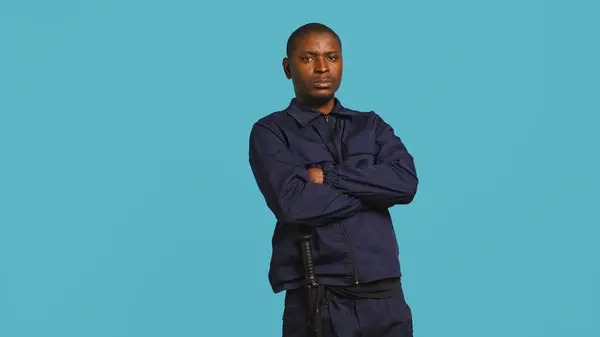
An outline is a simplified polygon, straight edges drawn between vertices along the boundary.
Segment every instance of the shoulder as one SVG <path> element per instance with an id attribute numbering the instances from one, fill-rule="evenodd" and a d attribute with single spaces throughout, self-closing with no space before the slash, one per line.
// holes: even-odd
<path id="1" fill-rule="evenodd" d="M 346 112 L 351 115 L 353 120 L 363 127 L 368 128 L 378 128 L 383 120 L 377 112 L 373 110 L 357 110 L 353 109 L 345 108 Z"/>
<path id="2" fill-rule="evenodd" d="M 289 116 L 286 109 L 280 110 L 269 113 L 257 119 L 252 125 L 250 132 L 250 140 L 254 139 L 258 137 L 268 137 L 277 136 L 278 138 L 282 138 L 284 128 L 289 119 Z"/>
<path id="3" fill-rule="evenodd" d="M 287 116 L 287 110 L 281 110 L 277 111 L 271 112 L 259 118 L 254 122 L 254 126 L 263 126 L 277 124 L 282 122 Z"/>

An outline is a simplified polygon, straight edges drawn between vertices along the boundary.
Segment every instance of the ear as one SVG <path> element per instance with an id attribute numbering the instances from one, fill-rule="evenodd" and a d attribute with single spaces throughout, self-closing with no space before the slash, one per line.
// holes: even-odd
<path id="1" fill-rule="evenodd" d="M 292 78 L 289 61 L 287 57 L 285 57 L 282 62 L 282 64 L 283 70 L 287 79 L 291 79 Z"/>

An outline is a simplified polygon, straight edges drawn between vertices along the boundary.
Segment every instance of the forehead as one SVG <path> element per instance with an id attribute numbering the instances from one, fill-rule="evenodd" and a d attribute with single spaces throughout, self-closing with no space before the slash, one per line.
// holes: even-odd
<path id="1" fill-rule="evenodd" d="M 316 52 L 323 52 L 340 51 L 341 47 L 339 42 L 337 38 L 332 34 L 328 32 L 308 32 L 302 36 L 296 41 L 295 46 L 295 50 L 298 52 L 305 52 L 309 51 Z"/>

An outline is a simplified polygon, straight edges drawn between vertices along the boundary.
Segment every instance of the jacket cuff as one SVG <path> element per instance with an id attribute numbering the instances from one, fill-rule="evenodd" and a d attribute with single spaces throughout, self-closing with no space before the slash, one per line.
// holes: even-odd
<path id="1" fill-rule="evenodd" d="M 326 185 L 333 187 L 337 187 L 338 181 L 338 175 L 336 169 L 336 167 L 332 164 L 334 163 L 327 162 L 329 163 L 325 163 L 322 167 L 323 173 L 323 184 Z"/>

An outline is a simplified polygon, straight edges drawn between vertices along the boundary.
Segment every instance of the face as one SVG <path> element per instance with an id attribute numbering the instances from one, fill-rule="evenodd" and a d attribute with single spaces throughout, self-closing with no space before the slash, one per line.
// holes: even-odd
<path id="1" fill-rule="evenodd" d="M 294 50 L 288 60 L 286 57 L 283 62 L 284 71 L 288 79 L 292 79 L 296 95 L 299 99 L 307 101 L 318 101 L 322 102 L 332 100 L 341 83 L 343 66 L 342 62 L 341 47 L 336 37 L 329 33 L 324 32 L 320 33 L 308 33 L 296 43 Z"/>

